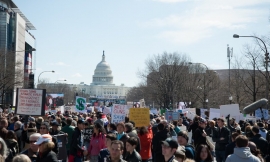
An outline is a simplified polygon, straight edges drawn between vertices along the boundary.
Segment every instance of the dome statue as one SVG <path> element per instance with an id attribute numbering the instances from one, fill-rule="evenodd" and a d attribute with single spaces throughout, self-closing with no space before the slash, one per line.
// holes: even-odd
<path id="1" fill-rule="evenodd" d="M 113 79 L 112 72 L 110 66 L 105 60 L 105 53 L 103 50 L 102 61 L 99 63 L 98 63 L 94 72 L 94 73 L 91 85 L 112 85 L 113 83 Z"/>

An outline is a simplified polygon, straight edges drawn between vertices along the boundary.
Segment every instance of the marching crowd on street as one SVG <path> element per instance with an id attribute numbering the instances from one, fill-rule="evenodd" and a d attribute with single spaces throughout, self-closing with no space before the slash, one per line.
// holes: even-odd
<path id="1" fill-rule="evenodd" d="M 57 162 L 60 160 L 64 162 L 80 162 L 84 161 L 97 162 L 193 162 L 211 162 L 215 161 L 220 162 L 266 162 L 270 161 L 270 151 L 269 147 L 270 137 L 270 124 L 267 120 L 249 121 L 240 120 L 239 122 L 229 116 L 225 118 L 215 118 L 211 120 L 197 116 L 193 119 L 189 119 L 183 115 L 178 121 L 167 121 L 164 116 L 157 114 L 150 114 L 149 126 L 140 127 L 136 127 L 136 123 L 130 121 L 128 116 L 121 123 L 112 123 L 110 115 L 105 115 L 105 121 L 103 112 L 80 113 L 67 111 L 64 113 L 50 113 L 42 117 L 25 117 L 17 115 L 13 113 L 2 113 L 0 121 L 0 162 Z M 189 139 L 188 131 L 192 133 L 192 139 Z"/>

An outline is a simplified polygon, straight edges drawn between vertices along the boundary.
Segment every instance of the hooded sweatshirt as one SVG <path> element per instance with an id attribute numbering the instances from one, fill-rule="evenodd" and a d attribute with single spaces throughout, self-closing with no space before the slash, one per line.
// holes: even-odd
<path id="1" fill-rule="evenodd" d="M 234 148 L 234 154 L 229 155 L 227 159 L 226 158 L 226 162 L 261 162 L 260 159 L 255 156 L 250 152 L 250 148 L 248 147 L 242 147 L 240 148 Z"/>

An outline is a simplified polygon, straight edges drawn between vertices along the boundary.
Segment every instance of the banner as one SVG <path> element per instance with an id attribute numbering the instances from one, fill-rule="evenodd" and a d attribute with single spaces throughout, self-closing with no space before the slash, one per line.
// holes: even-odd
<path id="1" fill-rule="evenodd" d="M 210 108 L 210 114 L 209 112 L 210 116 L 209 114 L 209 120 L 211 120 L 215 118 L 220 118 L 220 109 Z"/>
<path id="2" fill-rule="evenodd" d="M 64 99 L 63 101 L 64 95 L 65 94 L 60 93 L 58 94 L 47 94 L 46 97 L 46 104 L 49 108 L 53 107 L 62 106 L 64 105 Z"/>
<path id="3" fill-rule="evenodd" d="M 129 120 L 134 122 L 136 127 L 149 126 L 150 121 L 150 117 L 149 110 L 148 108 L 130 108 L 129 111 Z"/>
<path id="4" fill-rule="evenodd" d="M 166 111 L 165 114 L 165 119 L 169 122 L 170 122 L 174 119 L 172 118 L 173 116 L 173 112 L 171 111 Z"/>
<path id="5" fill-rule="evenodd" d="M 82 113 L 86 113 L 86 98 L 81 97 L 77 96 L 76 97 L 76 102 L 75 111 L 78 112 Z"/>
<path id="6" fill-rule="evenodd" d="M 111 123 L 116 123 L 123 122 L 125 121 L 126 111 L 126 105 L 114 104 L 112 108 L 112 110 Z"/>
<path id="7" fill-rule="evenodd" d="M 268 120 L 269 116 L 268 114 L 268 110 L 266 109 L 264 109 L 260 110 L 262 109 L 257 109 L 255 112 L 255 116 L 258 120 L 259 119 L 263 118 Z"/>
<path id="8" fill-rule="evenodd" d="M 46 90 L 30 89 L 17 89 L 16 98 L 16 111 L 15 109 L 16 114 L 25 115 L 44 115 L 45 113 L 45 104 Z"/>

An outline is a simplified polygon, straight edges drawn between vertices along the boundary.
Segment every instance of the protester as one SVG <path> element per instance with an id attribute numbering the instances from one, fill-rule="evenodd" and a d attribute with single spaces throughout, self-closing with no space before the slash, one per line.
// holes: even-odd
<path id="1" fill-rule="evenodd" d="M 123 154 L 124 145 L 122 141 L 116 140 L 114 141 L 112 141 L 110 153 L 110 155 L 107 159 L 106 157 L 106 162 L 127 162 L 121 158 Z"/>
<path id="2" fill-rule="evenodd" d="M 263 157 L 267 155 L 268 155 L 268 148 L 269 146 L 267 141 L 263 137 L 262 138 L 260 133 L 259 135 L 259 127 L 257 126 L 253 126 L 252 128 L 252 132 L 254 136 L 254 137 L 249 140 L 253 142 L 254 142 L 259 150 L 261 150 L 261 153 Z"/>
<path id="3" fill-rule="evenodd" d="M 188 135 L 186 131 L 182 131 L 178 133 L 177 137 L 178 143 L 179 145 L 184 147 L 185 151 L 185 154 L 186 158 L 193 159 L 195 159 L 195 151 L 193 146 L 192 145 L 188 145 L 188 141 L 189 139 Z"/>
<path id="4" fill-rule="evenodd" d="M 153 137 L 152 128 L 151 124 L 150 124 L 147 129 L 145 126 L 144 126 L 139 129 L 138 138 L 139 136 L 140 141 L 144 141 L 142 142 L 141 143 L 140 154 L 143 162 L 147 162 L 151 157 L 152 153 L 151 155 L 151 146 Z"/>
<path id="5" fill-rule="evenodd" d="M 185 151 L 183 147 L 184 146 L 178 146 L 178 147 L 174 155 L 175 156 L 175 160 L 179 162 L 184 162 L 186 159 Z"/>
<path id="6" fill-rule="evenodd" d="M 27 156 L 23 154 L 19 154 L 21 155 L 17 155 L 13 158 L 12 162 L 31 162 L 31 159 Z"/>
<path id="7" fill-rule="evenodd" d="M 19 148 L 20 153 L 21 152 L 23 147 L 22 138 L 22 131 L 21 126 L 22 128 L 22 123 L 20 121 L 16 121 L 14 124 L 14 131 L 16 135 L 17 140 Z"/>
<path id="8" fill-rule="evenodd" d="M 207 145 L 199 145 L 196 150 L 197 153 L 196 154 L 195 161 L 198 162 L 213 162 L 213 158 L 209 148 Z"/>
<path id="9" fill-rule="evenodd" d="M 106 147 L 108 148 L 101 149 L 101 151 L 99 153 L 98 162 L 105 162 L 104 159 L 106 159 L 110 154 L 111 145 L 112 141 L 116 140 L 116 135 L 114 133 L 110 133 L 106 135 Z"/>
<path id="10" fill-rule="evenodd" d="M 164 158 L 162 154 L 162 146 L 160 142 L 160 141 L 164 141 L 169 137 L 170 137 L 168 133 L 168 131 L 162 123 L 159 123 L 157 127 L 158 127 L 158 131 L 153 138 L 152 142 L 153 154 L 154 152 L 153 158 L 154 162 L 163 162 L 164 160 Z"/>
<path id="11" fill-rule="evenodd" d="M 229 142 L 229 138 L 230 134 L 229 130 L 225 127 L 225 123 L 224 119 L 220 118 L 217 119 L 218 128 L 216 129 L 215 130 L 212 138 L 215 143 L 215 153 L 217 162 L 224 162 L 226 158 L 225 153 L 226 146 Z"/>
<path id="12" fill-rule="evenodd" d="M 82 162 L 83 158 L 84 151 L 86 151 L 86 148 L 84 148 L 83 141 L 83 130 L 85 127 L 85 121 L 80 119 L 79 121 L 78 119 L 78 126 L 76 127 L 72 137 L 72 139 L 70 147 L 69 157 L 69 161 Z"/>
<path id="13" fill-rule="evenodd" d="M 90 142 L 88 150 L 88 154 L 90 161 L 98 161 L 98 158 L 100 150 L 105 148 L 106 146 L 105 147 L 106 140 L 106 136 L 104 134 L 104 129 L 100 123 L 98 121 L 96 124 L 95 122 L 94 128 L 94 132 Z"/>
<path id="14" fill-rule="evenodd" d="M 7 157 L 9 153 L 8 149 L 4 140 L 0 137 L 0 162 L 4 162 Z"/>
<path id="15" fill-rule="evenodd" d="M 232 139 L 231 140 L 232 142 L 226 145 L 225 152 L 225 158 L 229 157 L 227 156 L 233 154 L 234 152 L 234 148 L 236 147 L 235 140 L 237 136 L 238 136 L 240 135 L 236 132 L 235 132 L 233 133 L 232 133 L 231 137 Z"/>
<path id="16" fill-rule="evenodd" d="M 73 119 L 69 117 L 68 119 L 67 117 L 66 123 L 67 121 L 67 125 L 63 127 L 62 126 L 62 130 L 60 130 L 68 135 L 68 143 L 66 145 L 67 152 L 67 156 L 69 156 L 69 152 L 72 139 L 72 136 L 74 132 L 74 128 L 71 126 L 72 120 Z"/>
<path id="17" fill-rule="evenodd" d="M 48 134 L 42 134 L 34 144 L 38 146 L 39 150 L 39 153 L 36 162 L 58 162 L 57 156 L 53 150 L 53 149 L 55 146 L 53 142 L 52 141 L 52 136 L 51 136 Z"/>
<path id="18" fill-rule="evenodd" d="M 205 144 L 203 145 L 207 145 L 206 138 L 207 135 L 205 131 L 206 126 L 207 122 L 205 119 L 201 118 L 198 119 L 199 126 L 194 133 L 194 145 L 196 149 L 199 145 Z"/>
<path id="19" fill-rule="evenodd" d="M 39 148 L 38 145 L 33 144 L 36 142 L 38 142 L 36 141 L 40 138 L 41 134 L 37 133 L 33 134 L 29 137 L 30 148 L 22 152 L 21 153 L 21 154 L 25 154 L 26 155 L 30 158 L 32 162 L 35 162 L 37 160 L 38 152 Z"/>
<path id="20" fill-rule="evenodd" d="M 131 138 L 127 139 L 126 144 L 126 153 L 127 151 L 125 158 L 124 156 L 124 160 L 128 161 L 129 162 L 141 162 L 142 160 L 140 155 L 135 149 L 138 144 L 137 138 L 133 137 L 129 137 Z"/>
<path id="21" fill-rule="evenodd" d="M 16 135 L 14 132 L 15 131 L 9 130 L 6 136 L 5 141 L 6 144 L 8 149 L 9 149 L 9 154 L 7 158 L 6 157 L 6 162 L 12 161 L 12 158 L 16 156 L 19 152 L 19 148 Z"/>
<path id="22" fill-rule="evenodd" d="M 125 156 L 126 152 L 126 144 L 125 146 L 126 141 L 129 137 L 128 136 L 125 132 L 125 124 L 121 122 L 119 123 L 117 123 L 117 132 L 118 132 L 116 136 L 117 138 L 117 140 L 119 140 L 123 142 L 124 146 L 123 152 L 123 156 Z"/>
<path id="23" fill-rule="evenodd" d="M 108 124 L 107 128 L 107 132 L 110 133 L 111 133 L 117 134 L 117 128 L 115 124 L 113 123 L 109 123 L 111 124 Z"/>
<path id="24" fill-rule="evenodd" d="M 45 134 L 49 134 L 50 126 L 48 122 L 44 122 L 42 123 L 41 124 L 40 129 L 40 133 L 41 135 Z M 59 151 L 57 139 L 54 137 L 52 137 L 52 141 L 54 144 L 53 152 L 54 151 L 57 155 Z"/>
<path id="25" fill-rule="evenodd" d="M 164 160 L 167 162 L 178 162 L 174 159 L 175 157 L 174 155 L 178 147 L 178 143 L 174 140 L 172 138 L 168 138 L 164 141 L 162 141 L 162 155 L 164 156 Z"/>
<path id="26" fill-rule="evenodd" d="M 238 147 L 234 148 L 234 152 L 233 154 L 228 156 L 226 160 L 226 162 L 261 162 L 259 158 L 255 156 L 250 152 L 250 148 L 248 146 L 249 141 L 247 137 L 243 135 L 240 135 L 235 139 L 236 145 Z"/>
<path id="27" fill-rule="evenodd" d="M 137 139 L 138 144 L 136 146 L 136 151 L 139 152 L 140 152 L 141 148 L 141 144 L 140 139 L 137 134 L 137 132 L 135 133 L 133 132 L 137 130 L 133 129 L 133 127 L 134 123 L 133 125 L 130 121 L 129 123 L 125 123 L 125 131 L 128 137 L 133 137 Z"/>

